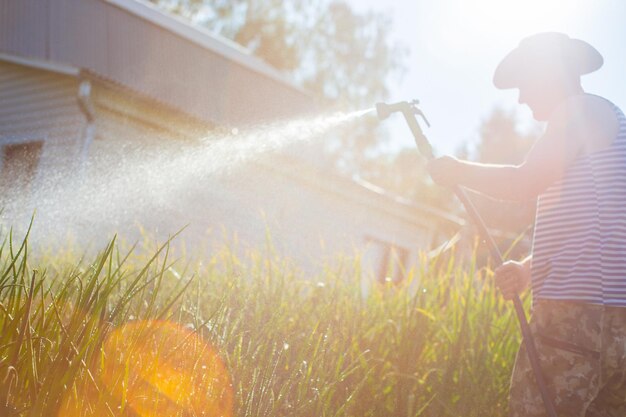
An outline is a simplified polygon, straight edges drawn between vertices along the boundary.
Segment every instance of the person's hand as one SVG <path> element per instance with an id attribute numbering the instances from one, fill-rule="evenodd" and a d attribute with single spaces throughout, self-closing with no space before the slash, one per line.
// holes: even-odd
<path id="1" fill-rule="evenodd" d="M 461 163 L 456 158 L 449 156 L 444 156 L 442 157 L 433 159 L 428 162 L 427 168 L 430 175 L 434 182 L 441 186 L 450 187 L 457 185 L 459 181 L 459 176 L 458 169 Z"/>
<path id="2" fill-rule="evenodd" d="M 510 300 L 521 293 L 529 286 L 531 278 L 529 264 L 522 263 L 514 261 L 507 261 L 495 270 L 495 280 L 496 286 L 506 300 Z"/>

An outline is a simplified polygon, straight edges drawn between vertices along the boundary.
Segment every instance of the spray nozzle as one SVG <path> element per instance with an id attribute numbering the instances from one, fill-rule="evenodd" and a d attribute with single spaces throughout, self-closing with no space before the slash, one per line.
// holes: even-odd
<path id="1" fill-rule="evenodd" d="M 393 113 L 397 112 L 401 112 L 405 114 L 413 114 L 421 116 L 424 120 L 427 126 L 431 126 L 421 110 L 417 106 L 420 102 L 417 100 L 413 100 L 411 101 L 404 101 L 391 104 L 383 103 L 378 103 L 375 105 L 378 118 L 381 120 L 385 120 Z"/>

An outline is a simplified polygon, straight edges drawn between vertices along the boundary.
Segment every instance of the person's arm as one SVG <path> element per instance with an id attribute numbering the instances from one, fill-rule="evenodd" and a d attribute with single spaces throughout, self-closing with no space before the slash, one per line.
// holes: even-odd
<path id="1" fill-rule="evenodd" d="M 521 180 L 521 166 L 507 165 L 486 164 L 457 159 L 451 156 L 444 156 L 428 162 L 428 170 L 430 175 L 434 182 L 440 185 L 448 187 L 460 185 L 486 195 L 505 200 L 522 200 L 527 199 L 514 190 L 519 189 Z"/>
<path id="2" fill-rule="evenodd" d="M 484 164 L 460 160 L 447 156 L 430 161 L 428 165 L 429 172 L 436 183 L 446 186 L 461 185 L 484 194 L 500 199 L 509 200 L 526 200 L 533 199 L 542 192 L 551 184 L 561 178 L 566 168 L 579 154 L 583 147 L 580 124 L 581 119 L 579 105 L 569 103 L 559 108 L 549 122 L 546 131 L 543 136 L 538 139 L 528 154 L 524 163 L 520 165 L 506 165 Z"/>

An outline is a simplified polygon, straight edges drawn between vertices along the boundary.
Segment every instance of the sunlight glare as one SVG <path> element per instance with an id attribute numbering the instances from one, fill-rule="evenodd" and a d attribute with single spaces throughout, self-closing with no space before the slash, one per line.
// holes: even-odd
<path id="1" fill-rule="evenodd" d="M 148 321 L 130 322 L 113 331 L 104 343 L 101 356 L 91 371 L 91 376 L 79 386 L 77 391 L 70 391 L 59 413 L 59 417 L 103 417 L 111 414 L 146 417 L 169 416 L 196 416 L 231 417 L 233 413 L 233 390 L 229 374 L 225 366 L 214 350 L 197 334 L 170 322 Z"/>
<path id="2" fill-rule="evenodd" d="M 445 3 L 449 5 L 441 12 L 442 23 L 449 20 L 449 24 L 443 24 L 440 33 L 448 46 L 455 45 L 460 48 L 475 43 L 481 44 L 502 42 L 508 45 L 515 44 L 522 38 L 531 34 L 543 31 L 562 31 L 567 32 L 571 22 L 584 15 L 585 7 L 579 0 L 480 0 L 470 1 L 453 0 Z"/>

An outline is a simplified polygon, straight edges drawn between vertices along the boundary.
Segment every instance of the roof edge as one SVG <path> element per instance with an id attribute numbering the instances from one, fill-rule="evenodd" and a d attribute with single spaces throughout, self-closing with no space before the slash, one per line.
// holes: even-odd
<path id="1" fill-rule="evenodd" d="M 354 174 L 350 179 L 355 183 L 369 191 L 385 197 L 399 204 L 416 209 L 442 219 L 456 225 L 461 226 L 465 225 L 466 223 L 463 219 L 448 212 L 427 204 L 419 203 L 393 193 Z"/>
<path id="2" fill-rule="evenodd" d="M 467 224 L 465 220 L 447 212 L 428 205 L 400 197 L 355 176 L 347 176 L 335 171 L 323 169 L 301 160 L 297 160 L 283 154 L 275 154 L 270 161 L 259 160 L 254 163 L 288 177 L 297 177 L 301 181 L 311 184 L 318 188 L 345 198 L 356 199 L 360 205 L 368 204 L 355 194 L 347 198 L 345 193 L 337 191 L 337 187 L 350 187 L 368 198 L 374 197 L 384 200 L 387 204 L 381 206 L 373 205 L 376 210 L 381 210 L 390 213 L 397 218 L 401 218 L 412 223 L 417 221 L 412 217 L 399 216 L 395 210 L 390 210 L 390 205 L 394 205 L 395 207 L 404 211 L 421 213 L 437 219 L 444 225 L 452 227 L 461 227 Z M 299 169 L 291 169 L 295 163 Z M 276 161 L 288 163 L 289 167 L 281 163 Z M 327 177 L 323 181 L 321 177 Z"/>
<path id="3" fill-rule="evenodd" d="M 179 17 L 164 12 L 144 0 L 100 0 L 148 21 L 204 48 L 231 60 L 251 70 L 268 77 L 280 83 L 290 87 L 304 94 L 309 94 L 303 89 L 297 85 L 281 72 L 261 59 L 255 56 L 247 49 L 231 40 L 213 33 L 204 28 L 194 25 Z"/>
<path id="4" fill-rule="evenodd" d="M 65 75 L 77 77 L 81 74 L 81 69 L 70 65 L 34 58 L 29 58 L 0 52 L 0 60 L 14 64 L 26 66 L 32 68 L 39 69 Z"/>

